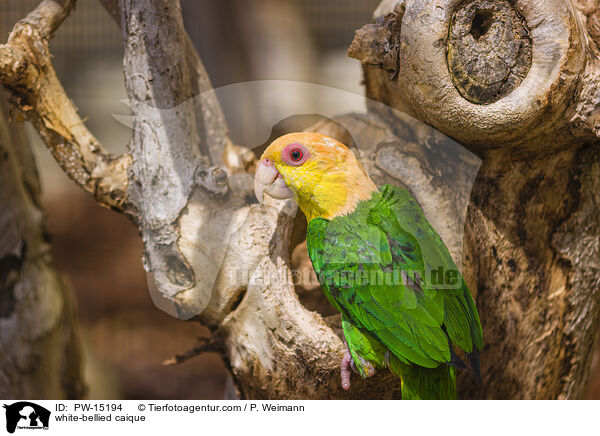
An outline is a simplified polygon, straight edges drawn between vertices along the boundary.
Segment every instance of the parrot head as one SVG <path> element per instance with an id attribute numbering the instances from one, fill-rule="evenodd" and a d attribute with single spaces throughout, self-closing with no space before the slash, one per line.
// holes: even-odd
<path id="1" fill-rule="evenodd" d="M 376 187 L 359 163 L 351 150 L 333 138 L 317 133 L 304 132 L 300 133 L 291 133 L 280 137 L 271 143 L 262 155 L 254 180 L 255 195 L 261 203 L 265 194 L 277 199 L 295 198 L 308 220 L 320 217 L 328 219 L 353 212 L 359 201 L 369 199 Z"/>

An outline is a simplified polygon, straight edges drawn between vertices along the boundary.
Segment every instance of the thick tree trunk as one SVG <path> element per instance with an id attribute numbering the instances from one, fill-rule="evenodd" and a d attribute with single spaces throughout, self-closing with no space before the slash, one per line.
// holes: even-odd
<path id="1" fill-rule="evenodd" d="M 467 217 L 464 263 L 469 284 L 477 297 L 486 345 L 482 355 L 483 388 L 461 379 L 463 396 L 473 398 L 579 398 L 584 392 L 600 323 L 600 159 L 596 110 L 599 99 L 596 28 L 597 4 L 587 9 L 567 1 L 530 2 L 454 1 L 383 1 L 376 13 L 378 21 L 359 30 L 349 53 L 364 62 L 368 96 L 412 114 L 453 137 L 484 159 L 473 189 Z"/>
<path id="2" fill-rule="evenodd" d="M 476 276 L 475 286 L 487 344 L 483 361 L 484 385 L 482 390 L 471 389 L 467 396 L 478 398 L 580 398 L 585 389 L 599 327 L 600 254 L 598 240 L 600 229 L 598 218 L 600 210 L 600 155 L 596 146 L 585 146 L 578 150 L 567 150 L 524 161 L 505 156 L 485 160 L 474 188 L 468 215 L 466 260 Z"/>
<path id="3" fill-rule="evenodd" d="M 0 117 L 0 215 L 0 398 L 80 399 L 85 395 L 85 388 L 74 298 L 68 286 L 54 270 L 44 227 L 44 217 L 40 199 L 40 186 L 33 156 L 22 126 L 8 122 L 5 96 L 1 94 Z"/>

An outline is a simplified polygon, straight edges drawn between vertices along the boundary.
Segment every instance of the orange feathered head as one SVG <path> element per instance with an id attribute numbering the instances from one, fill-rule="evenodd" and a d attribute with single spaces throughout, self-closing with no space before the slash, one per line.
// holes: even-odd
<path id="1" fill-rule="evenodd" d="M 332 138 L 318 133 L 302 132 L 304 133 L 291 133 L 280 137 L 271 143 L 263 154 L 255 176 L 255 192 L 258 199 L 262 202 L 264 194 L 280 199 L 295 197 L 299 205 L 309 221 L 314 218 L 321 217 L 329 219 L 352 212 L 359 201 L 368 199 L 376 188 L 349 148 Z"/>

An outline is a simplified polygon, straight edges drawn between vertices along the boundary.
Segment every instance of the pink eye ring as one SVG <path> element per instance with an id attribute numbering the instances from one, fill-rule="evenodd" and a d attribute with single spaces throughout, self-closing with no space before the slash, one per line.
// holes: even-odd
<path id="1" fill-rule="evenodd" d="M 290 143 L 283 149 L 282 154 L 282 159 L 287 165 L 294 166 L 298 166 L 303 164 L 310 157 L 310 153 L 308 149 L 303 145 L 299 143 Z"/>

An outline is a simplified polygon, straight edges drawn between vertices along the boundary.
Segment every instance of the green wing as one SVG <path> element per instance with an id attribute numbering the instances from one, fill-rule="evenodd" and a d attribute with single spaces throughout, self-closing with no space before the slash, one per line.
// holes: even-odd
<path id="1" fill-rule="evenodd" d="M 444 327 L 453 343 L 461 347 L 466 352 L 470 354 L 473 350 L 473 345 L 477 349 L 483 349 L 483 336 L 480 321 L 475 305 L 468 288 L 453 260 L 447 248 L 436 231 L 427 221 L 420 207 L 407 191 L 387 185 L 383 185 L 378 203 L 369 211 L 369 222 L 376 224 L 388 237 L 393 239 L 398 232 L 405 231 L 412 235 L 416 240 L 422 253 L 424 265 L 424 287 L 436 290 L 444 296 Z"/>
<path id="2" fill-rule="evenodd" d="M 445 268 L 456 268 L 445 246 L 433 228 L 428 224 L 416 202 L 404 191 L 386 186 L 369 201 L 362 202 L 352 214 L 332 220 L 314 219 L 309 223 L 307 238 L 309 256 L 327 297 L 349 321 L 376 338 L 404 363 L 414 363 L 431 369 L 452 359 L 449 339 L 468 353 L 473 352 L 473 343 L 480 349 L 483 345 L 481 330 L 474 305 L 462 278 L 458 275 L 460 282 L 454 289 L 437 289 L 427 282 L 428 269 Z M 405 226 L 405 215 L 411 221 Z"/>

